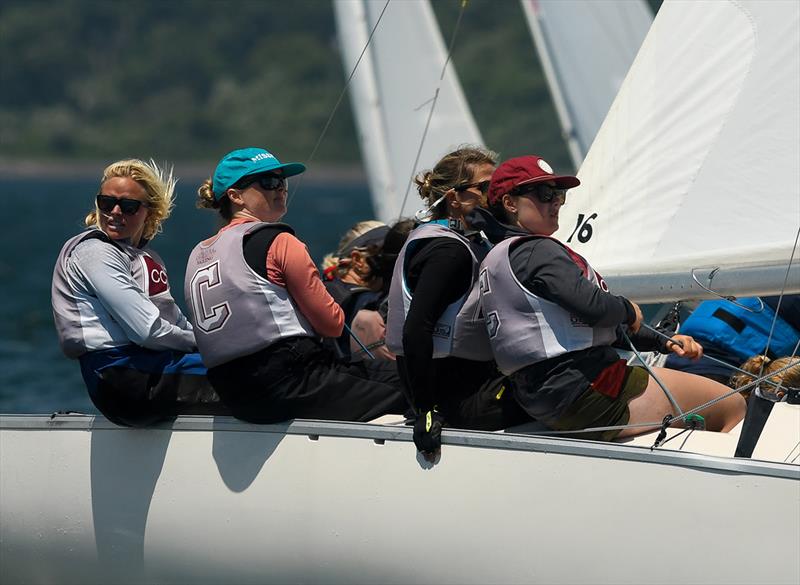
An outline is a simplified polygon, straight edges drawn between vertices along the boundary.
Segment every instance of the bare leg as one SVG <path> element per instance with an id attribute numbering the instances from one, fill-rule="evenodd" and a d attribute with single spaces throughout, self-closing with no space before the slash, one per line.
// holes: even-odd
<path id="1" fill-rule="evenodd" d="M 710 379 L 680 371 L 662 368 L 654 368 L 654 372 L 665 385 L 683 411 L 687 411 L 729 392 L 730 388 Z M 676 415 L 664 392 L 655 380 L 650 376 L 646 390 L 628 403 L 631 424 L 660 421 L 668 414 Z M 730 431 L 743 419 L 747 406 L 741 395 L 735 394 L 699 412 L 704 417 L 707 430 L 726 432 Z M 617 436 L 621 438 L 647 432 L 658 427 L 644 428 L 625 429 Z"/>

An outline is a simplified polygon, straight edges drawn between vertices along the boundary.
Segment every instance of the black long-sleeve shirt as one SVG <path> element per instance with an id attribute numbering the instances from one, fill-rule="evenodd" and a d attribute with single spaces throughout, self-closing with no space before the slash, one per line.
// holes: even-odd
<path id="1" fill-rule="evenodd" d="M 579 317 L 589 325 L 618 326 L 618 344 L 627 349 L 627 345 L 621 345 L 623 326 L 634 322 L 636 315 L 632 304 L 626 298 L 603 291 L 584 277 L 582 271 L 560 244 L 554 240 L 542 238 L 523 241 L 511 249 L 509 257 L 514 274 L 527 289 L 545 299 L 554 302 Z M 526 367 L 513 375 L 517 399 L 530 415 L 545 421 L 557 416 L 582 394 L 603 371 L 620 359 L 615 350 L 607 345 L 567 353 Z M 665 351 L 665 340 L 645 329 L 640 329 L 639 334 L 629 336 L 637 349 Z"/>
<path id="2" fill-rule="evenodd" d="M 398 364 L 401 377 L 417 408 L 424 411 L 436 406 L 440 407 L 472 392 L 496 372 L 493 362 L 478 362 L 455 357 L 433 359 L 433 331 L 435 325 L 448 306 L 463 296 L 469 289 L 472 276 L 472 258 L 464 245 L 447 238 L 434 238 L 424 242 L 408 262 L 406 281 L 413 295 L 403 330 L 403 345 L 405 356 L 398 356 Z M 474 251 L 481 252 L 479 246 Z"/>

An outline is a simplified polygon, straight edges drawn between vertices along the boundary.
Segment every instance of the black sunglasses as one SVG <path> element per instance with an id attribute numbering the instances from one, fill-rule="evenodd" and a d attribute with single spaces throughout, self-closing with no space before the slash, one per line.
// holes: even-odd
<path id="1" fill-rule="evenodd" d="M 530 185 L 523 185 L 512 190 L 511 194 L 517 196 L 522 196 L 530 194 L 534 194 L 541 203 L 550 203 L 555 199 L 559 203 L 563 205 L 566 200 L 566 195 L 567 189 L 557 188 L 544 184 L 532 184 Z"/>
<path id="2" fill-rule="evenodd" d="M 490 180 L 486 180 L 481 182 L 466 184 L 462 184 L 455 187 L 454 186 L 454 190 L 460 192 L 473 188 L 479 189 L 482 194 L 486 195 L 488 192 L 490 184 Z"/>
<path id="3" fill-rule="evenodd" d="M 96 198 L 96 204 L 99 210 L 105 213 L 110 213 L 118 204 L 123 215 L 135 215 L 142 206 L 149 207 L 146 203 L 138 200 L 126 198 L 119 198 L 107 195 L 98 194 Z"/>
<path id="4" fill-rule="evenodd" d="M 265 190 L 271 191 L 278 190 L 287 190 L 287 179 L 276 175 L 264 174 L 266 175 L 260 175 L 249 179 L 243 184 L 241 188 L 244 188 L 253 184 L 257 184 Z"/>

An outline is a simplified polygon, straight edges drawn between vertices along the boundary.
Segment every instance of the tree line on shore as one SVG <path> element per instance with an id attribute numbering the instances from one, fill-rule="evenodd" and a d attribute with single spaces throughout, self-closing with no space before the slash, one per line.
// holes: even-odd
<path id="1" fill-rule="evenodd" d="M 266 145 L 284 159 L 305 160 L 313 149 L 346 81 L 338 48 L 332 4 L 329 0 L 267 0 L 238 2 L 226 0 L 59 0 L 5 0 L 0 6 L 0 156 L 9 159 L 109 160 L 130 155 L 175 160 L 214 160 L 227 150 L 244 145 Z M 519 3 L 515 0 L 470 0 L 465 9 L 453 52 L 453 62 L 486 144 L 506 157 L 534 151 L 544 153 L 561 169 L 570 165 L 554 109 Z M 342 102 L 314 158 L 327 164 L 355 164 L 360 158 L 350 103 Z M 432 0 L 445 39 L 449 39 L 461 6 L 460 0 Z"/>

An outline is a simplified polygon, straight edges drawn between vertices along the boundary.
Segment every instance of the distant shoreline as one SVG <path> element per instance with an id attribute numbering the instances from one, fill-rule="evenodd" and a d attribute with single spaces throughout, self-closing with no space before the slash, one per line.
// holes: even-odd
<path id="1" fill-rule="evenodd" d="M 100 160 L 93 161 L 83 160 L 78 161 L 35 159 L 15 159 L 0 157 L 0 179 L 57 179 L 61 178 L 80 179 L 99 179 L 103 169 L 112 161 Z M 328 163 L 312 164 L 304 176 L 304 180 L 312 183 L 321 182 L 343 184 L 366 183 L 367 178 L 363 168 L 357 164 L 347 164 L 337 165 Z M 204 162 L 192 161 L 173 162 L 175 175 L 183 182 L 199 183 L 209 177 L 217 161 Z"/>

